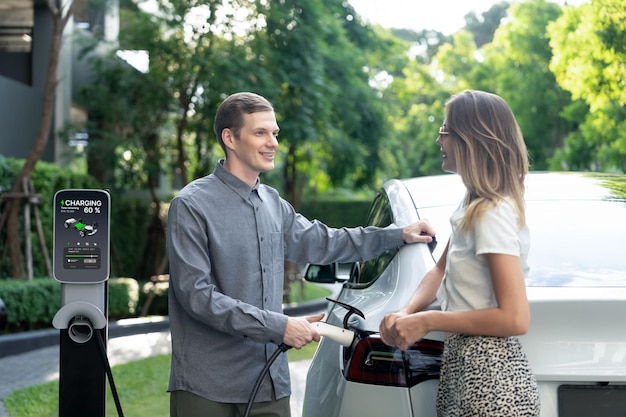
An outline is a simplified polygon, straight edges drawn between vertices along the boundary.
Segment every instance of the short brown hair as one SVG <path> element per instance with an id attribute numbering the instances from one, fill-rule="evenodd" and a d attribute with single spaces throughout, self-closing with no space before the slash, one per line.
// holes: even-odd
<path id="1" fill-rule="evenodd" d="M 215 117 L 214 128 L 218 142 L 226 154 L 226 147 L 223 142 L 222 137 L 222 133 L 224 129 L 232 129 L 234 137 L 238 139 L 240 131 L 244 124 L 243 115 L 248 114 L 265 111 L 274 111 L 273 107 L 269 101 L 263 97 L 257 94 L 249 92 L 239 92 L 231 95 L 224 100 L 218 109 Z"/>

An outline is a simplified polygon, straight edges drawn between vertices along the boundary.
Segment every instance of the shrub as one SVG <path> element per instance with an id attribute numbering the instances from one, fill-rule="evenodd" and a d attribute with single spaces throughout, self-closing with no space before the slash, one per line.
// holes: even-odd
<path id="1" fill-rule="evenodd" d="M 48 278 L 37 278 L 31 281 L 14 279 L 6 280 L 0 280 L 0 297 L 4 302 L 6 306 L 8 324 L 6 331 L 12 333 L 53 327 L 51 322 L 61 306 L 61 282 Z M 113 278 L 108 280 L 109 298 L 108 296 L 109 319 L 113 320 L 136 316 L 139 297 L 139 283 L 133 278 Z"/>
<path id="2" fill-rule="evenodd" d="M 145 281 L 140 283 L 141 288 L 139 305 L 141 306 L 142 312 L 145 308 L 145 315 L 155 315 L 168 316 L 168 296 L 169 282 L 160 282 L 154 283 L 149 281 Z M 145 304 L 149 302 L 149 306 Z"/>
<path id="3" fill-rule="evenodd" d="M 60 285 L 57 281 L 47 278 L 38 278 L 31 281 L 21 280 L 0 280 L 0 298 L 2 298 L 6 306 L 7 314 L 7 331 L 12 332 L 16 332 L 51 327 L 51 323 L 54 316 L 60 307 Z"/>
<path id="4" fill-rule="evenodd" d="M 136 316 L 139 297 L 139 284 L 134 278 L 113 278 L 109 280 L 109 299 L 108 303 L 109 313 L 109 319 L 114 320 Z"/>

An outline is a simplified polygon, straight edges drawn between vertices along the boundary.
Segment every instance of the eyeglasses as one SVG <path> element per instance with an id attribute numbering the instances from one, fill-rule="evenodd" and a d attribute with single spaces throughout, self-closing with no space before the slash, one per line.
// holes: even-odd
<path id="1" fill-rule="evenodd" d="M 442 125 L 439 129 L 438 133 L 440 134 L 438 135 L 449 135 L 449 131 L 447 129 L 445 125 Z"/>

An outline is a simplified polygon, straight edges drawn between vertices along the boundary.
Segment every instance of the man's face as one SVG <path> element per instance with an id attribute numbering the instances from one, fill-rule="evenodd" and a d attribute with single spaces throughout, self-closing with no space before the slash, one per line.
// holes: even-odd
<path id="1" fill-rule="evenodd" d="M 244 114 L 244 124 L 239 133 L 239 137 L 235 139 L 232 131 L 228 129 L 224 141 L 229 150 L 227 158 L 227 167 L 232 173 L 251 185 L 255 183 L 259 173 L 269 171 L 274 168 L 274 160 L 278 146 L 278 137 L 279 128 L 273 111 L 264 111 L 250 114 Z"/>

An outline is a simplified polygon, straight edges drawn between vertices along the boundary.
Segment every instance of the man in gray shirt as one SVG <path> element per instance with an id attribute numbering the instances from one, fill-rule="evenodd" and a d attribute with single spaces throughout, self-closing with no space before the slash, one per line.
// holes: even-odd
<path id="1" fill-rule="evenodd" d="M 217 164 L 213 173 L 190 183 L 172 200 L 168 216 L 167 247 L 170 264 L 169 316 L 172 341 L 172 357 L 169 387 L 171 417 L 237 417 L 242 415 L 256 380 L 265 364 L 281 343 L 298 349 L 321 337 L 309 323 L 323 319 L 323 314 L 303 318 L 289 317 L 282 313 L 282 296 L 285 261 L 322 264 L 368 260 L 389 249 L 410 243 L 431 241 L 435 233 L 426 221 L 403 227 L 330 228 L 318 221 L 310 221 L 301 215 L 273 189 L 259 182 L 259 173 L 273 170 L 279 129 L 272 106 L 265 98 L 252 93 L 238 93 L 230 96 L 219 107 L 215 121 L 215 130 L 226 157 Z M 290 415 L 290 379 L 286 355 L 280 355 L 271 367 L 258 392 L 251 416 L 286 417 Z"/>

